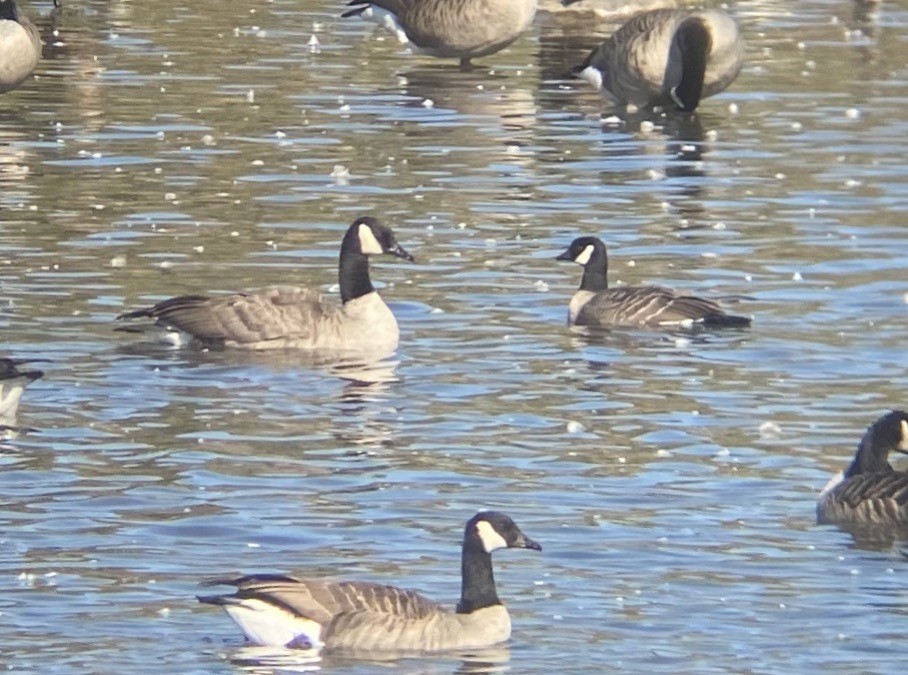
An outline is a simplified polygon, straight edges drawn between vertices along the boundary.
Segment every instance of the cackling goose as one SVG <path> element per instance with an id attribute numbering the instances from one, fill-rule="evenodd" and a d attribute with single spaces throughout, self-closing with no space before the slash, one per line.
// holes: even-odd
<path id="1" fill-rule="evenodd" d="M 287 348 L 339 352 L 391 353 L 397 348 L 399 332 L 395 317 L 374 288 L 370 280 L 368 255 L 388 254 L 411 261 L 413 257 L 398 244 L 391 229 L 370 217 L 360 217 L 348 228 L 341 244 L 339 267 L 340 306 L 326 300 L 315 290 L 290 286 L 277 286 L 213 297 L 191 295 L 167 299 L 153 306 L 121 314 L 117 319 L 152 318 L 165 340 L 178 346 L 191 342 L 207 347 L 229 347 L 259 350 Z"/>
<path id="2" fill-rule="evenodd" d="M 888 462 L 888 455 L 892 452 L 908 455 L 908 413 L 896 409 L 883 415 L 868 428 L 859 444 L 853 461 L 845 472 L 840 472 L 824 487 L 819 496 L 817 506 L 817 520 L 821 523 L 831 523 L 861 525 L 908 526 L 908 471 L 895 471 Z"/>
<path id="3" fill-rule="evenodd" d="M 41 56 L 42 44 L 38 30 L 25 16 L 20 14 L 14 0 L 0 0 L 0 94 L 9 91 L 17 87 L 33 73 Z"/>
<path id="4" fill-rule="evenodd" d="M 744 50 L 735 21 L 722 10 L 656 9 L 634 16 L 589 54 L 583 64 L 573 69 L 574 74 L 589 81 L 613 104 L 628 104 L 638 107 L 675 104 L 681 111 L 692 112 L 697 108 L 701 99 L 721 92 L 735 80 L 743 65 Z"/>
<path id="5" fill-rule="evenodd" d="M 493 574 L 491 552 L 503 548 L 520 548 L 541 550 L 541 546 L 526 536 L 508 515 L 490 511 L 478 513 L 466 523 L 462 548 L 462 588 L 460 601 L 453 612 L 412 590 L 364 582 L 330 582 L 318 580 L 302 580 L 283 575 L 265 574 L 209 580 L 202 585 L 233 585 L 238 590 L 230 595 L 198 596 L 200 602 L 224 607 L 249 641 L 261 646 L 371 651 L 440 651 L 484 648 L 509 639 L 511 632 L 510 616 L 497 595 Z"/>
<path id="6" fill-rule="evenodd" d="M 512 43 L 531 25 L 537 11 L 537 0 L 352 0 L 347 4 L 354 8 L 344 12 L 343 17 L 359 15 L 377 22 L 395 33 L 401 43 L 412 43 L 418 50 L 433 56 L 447 58 L 459 58 L 462 66 L 467 66 L 471 59 L 485 56 L 500 51 Z"/>
<path id="7" fill-rule="evenodd" d="M 607 278 L 608 265 L 606 245 L 596 237 L 586 236 L 576 238 L 565 252 L 557 256 L 555 260 L 576 262 L 584 267 L 581 285 L 570 301 L 568 324 L 601 327 L 644 327 L 651 328 L 674 327 L 689 328 L 698 326 L 717 327 L 745 327 L 750 325 L 751 318 L 726 314 L 716 302 L 702 298 L 681 294 L 671 289 L 655 286 L 625 287 L 609 288 Z"/>

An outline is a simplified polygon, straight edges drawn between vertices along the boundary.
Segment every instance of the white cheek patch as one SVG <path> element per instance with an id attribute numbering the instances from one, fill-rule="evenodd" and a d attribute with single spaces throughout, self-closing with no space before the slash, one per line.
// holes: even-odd
<path id="1" fill-rule="evenodd" d="M 587 82 L 597 89 L 601 89 L 603 80 L 602 73 L 596 68 L 591 65 L 586 67 L 578 73 L 579 77 Z"/>
<path id="2" fill-rule="evenodd" d="M 587 245 L 581 253 L 576 256 L 574 260 L 577 264 L 582 265 L 586 265 L 590 260 L 594 250 L 594 247 L 591 245 Z"/>
<path id="3" fill-rule="evenodd" d="M 489 522 L 481 520 L 477 523 L 476 527 L 484 548 L 487 553 L 491 553 L 495 550 L 503 548 L 507 548 L 507 543 L 503 537 L 493 528 Z"/>
<path id="4" fill-rule="evenodd" d="M 901 439 L 898 446 L 900 450 L 908 450 L 908 424 L 905 420 L 901 420 L 900 425 Z"/>
<path id="5" fill-rule="evenodd" d="M 361 252 L 368 255 L 372 254 L 376 255 L 383 254 L 384 250 L 369 226 L 364 224 L 360 224 L 358 233 L 360 244 Z"/>

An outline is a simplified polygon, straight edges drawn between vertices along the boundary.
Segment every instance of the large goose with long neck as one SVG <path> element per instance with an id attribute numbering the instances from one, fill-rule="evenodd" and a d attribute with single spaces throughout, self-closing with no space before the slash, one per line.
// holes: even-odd
<path id="1" fill-rule="evenodd" d="M 573 69 L 573 73 L 595 85 L 604 97 L 614 104 L 629 104 L 639 108 L 659 105 L 675 107 L 686 112 L 695 111 L 701 99 L 722 92 L 736 79 L 743 65 L 744 49 L 735 21 L 722 10 L 657 9 L 638 14 L 630 19 L 610 37 L 593 50 L 581 65 Z"/>
<path id="2" fill-rule="evenodd" d="M 369 272 L 369 256 L 386 254 L 412 261 L 413 257 L 399 245 L 391 229 L 370 216 L 356 219 L 346 232 L 341 245 L 339 264 L 340 305 L 329 301 L 317 291 L 293 286 L 278 286 L 217 296 L 187 295 L 164 300 L 153 306 L 121 314 L 118 319 L 153 318 L 163 340 L 179 346 L 188 343 L 195 343 L 205 347 L 259 349 L 295 349 L 350 352 L 391 353 L 397 347 L 399 335 L 398 324 L 393 314 L 372 285 Z"/>
<path id="3" fill-rule="evenodd" d="M 833 477 L 820 493 L 817 505 L 817 518 L 819 523 L 890 526 L 908 526 L 908 470 L 897 471 L 889 463 L 890 453 L 908 454 L 908 413 L 901 410 L 893 410 L 880 417 L 866 431 L 859 444 L 854 458 L 847 469 Z"/>
<path id="4" fill-rule="evenodd" d="M 483 648 L 508 640 L 511 634 L 510 615 L 498 597 L 492 569 L 492 552 L 504 548 L 542 549 L 540 545 L 525 535 L 509 516 L 498 512 L 479 512 L 466 523 L 462 548 L 462 587 L 460 600 L 454 612 L 416 592 L 393 586 L 354 581 L 336 582 L 299 579 L 283 575 L 265 574 L 213 579 L 203 585 L 232 585 L 238 590 L 230 595 L 198 596 L 200 602 L 223 607 L 250 642 L 260 646 L 363 651 L 439 651 Z"/>
<path id="5" fill-rule="evenodd" d="M 566 251 L 557 256 L 555 260 L 575 262 L 584 268 L 581 285 L 569 302 L 568 325 L 601 327 L 678 328 L 713 327 L 745 327 L 751 325 L 750 317 L 727 314 L 715 301 L 684 294 L 661 286 L 623 286 L 612 288 L 608 286 L 608 260 L 606 245 L 597 237 L 585 236 L 574 239 Z"/>

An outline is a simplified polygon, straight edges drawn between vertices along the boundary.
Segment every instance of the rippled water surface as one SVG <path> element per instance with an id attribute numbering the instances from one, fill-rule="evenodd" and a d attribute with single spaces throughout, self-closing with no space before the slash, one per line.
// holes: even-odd
<path id="1" fill-rule="evenodd" d="M 862 542 L 813 521 L 816 491 L 847 462 L 866 425 L 887 408 L 905 405 L 908 157 L 908 4 L 887 0 L 875 8 L 847 0 L 743 1 L 730 6 L 747 40 L 747 66 L 730 90 L 704 103 L 696 119 L 612 115 L 595 93 L 560 76 L 616 25 L 590 14 L 541 12 L 531 33 L 468 73 L 452 63 L 414 55 L 362 22 L 339 20 L 340 4 L 317 0 L 195 2 L 68 0 L 61 14 L 49 18 L 50 2 L 31 3 L 47 44 L 37 78 L 2 98 L 0 110 L 0 316 L 4 354 L 45 358 L 46 376 L 27 391 L 18 421 L 41 431 L 3 444 L 0 456 L 0 665 L 21 672 L 283 672 L 314 667 L 349 673 L 428 672 L 901 672 L 908 615 L 900 544 Z M 496 556 L 497 580 L 516 627 L 509 646 L 476 654 L 377 662 L 336 658 L 290 665 L 249 651 L 227 616 L 194 601 L 199 579 L 219 573 L 263 571 L 397 583 L 453 604 L 459 592 L 459 543 L 464 520 L 482 506 L 507 511 L 545 551 L 505 551 Z M 372 273 L 402 325 L 396 361 L 361 372 L 312 366 L 296 354 L 203 353 L 139 347 L 134 336 L 113 331 L 116 314 L 168 296 L 293 282 L 333 293 L 340 234 L 357 214 L 380 215 L 418 261 L 377 260 Z M 579 282 L 579 268 L 552 260 L 580 233 L 599 234 L 610 244 L 612 281 L 667 284 L 715 297 L 756 319 L 750 331 L 689 336 L 631 331 L 593 336 L 565 328 L 566 303 Z"/>

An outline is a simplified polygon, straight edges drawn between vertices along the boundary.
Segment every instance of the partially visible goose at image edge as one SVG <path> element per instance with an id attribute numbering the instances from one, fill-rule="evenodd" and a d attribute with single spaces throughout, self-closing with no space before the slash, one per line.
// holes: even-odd
<path id="1" fill-rule="evenodd" d="M 25 16 L 20 13 L 14 0 L 0 0 L 0 93 L 4 93 L 16 88 L 32 75 L 41 56 L 42 44 L 38 30 Z"/>
<path id="2" fill-rule="evenodd" d="M 858 446 L 854 459 L 846 470 L 835 475 L 819 494 L 817 505 L 817 519 L 819 523 L 889 526 L 908 526 L 908 471 L 897 471 L 888 463 L 889 453 L 908 454 L 908 413 L 901 410 L 893 410 L 881 416 L 867 429 Z"/>
<path id="3" fill-rule="evenodd" d="M 278 647 L 372 651 L 417 651 L 430 652 L 483 648 L 508 640 L 511 634 L 510 615 L 498 597 L 493 574 L 491 553 L 501 548 L 520 548 L 541 551 L 541 546 L 526 536 L 509 516 L 498 512 L 487 511 L 478 513 L 466 523 L 462 547 L 462 587 L 460 600 L 454 613 L 414 591 L 391 586 L 362 582 L 329 582 L 318 580 L 302 580 L 287 576 L 271 574 L 212 579 L 202 585 L 232 585 L 238 589 L 233 595 L 198 596 L 199 602 L 223 607 L 248 639 L 256 645 Z"/>
<path id="4" fill-rule="evenodd" d="M 574 262 L 584 267 L 581 285 L 570 301 L 568 325 L 603 327 L 693 328 L 698 327 L 747 327 L 752 323 L 749 317 L 728 314 L 714 301 L 680 293 L 672 289 L 656 286 L 633 286 L 607 287 L 608 260 L 606 245 L 597 237 L 586 236 L 575 238 L 566 251 L 557 256 L 556 260 Z"/>
<path id="5" fill-rule="evenodd" d="M 21 397 L 25 388 L 45 374 L 40 370 L 24 370 L 19 367 L 38 360 L 4 358 L 0 358 L 0 421 L 10 422 L 15 419 Z"/>
<path id="6" fill-rule="evenodd" d="M 398 322 L 372 284 L 369 273 L 369 255 L 387 254 L 413 262 L 413 257 L 398 244 L 392 230 L 372 217 L 362 217 L 355 220 L 346 232 L 341 245 L 339 264 L 339 283 L 342 305 L 329 301 L 315 290 L 291 286 L 277 286 L 213 297 L 198 295 L 181 296 L 165 300 L 153 306 L 121 314 L 117 320 L 145 318 L 153 319 L 158 339 L 179 346 L 194 342 L 205 347 L 224 347 L 260 350 L 271 349 L 296 349 L 389 354 L 397 348 L 399 335 Z"/>
<path id="7" fill-rule="evenodd" d="M 537 11 L 537 0 L 352 0 L 347 4 L 354 8 L 342 13 L 343 17 L 359 16 L 375 22 L 394 32 L 402 44 L 411 43 L 420 51 L 433 56 L 445 58 L 458 58 L 465 68 L 471 60 L 498 52 L 512 43 L 531 25 Z"/>
<path id="8" fill-rule="evenodd" d="M 735 21 L 722 10 L 657 9 L 639 14 L 631 18 L 610 37 L 593 50 L 582 64 L 571 70 L 573 74 L 590 82 L 613 104 L 628 104 L 640 108 L 659 105 L 676 107 L 684 112 L 694 112 L 702 99 L 723 91 L 736 79 L 743 65 L 744 47 Z"/>

